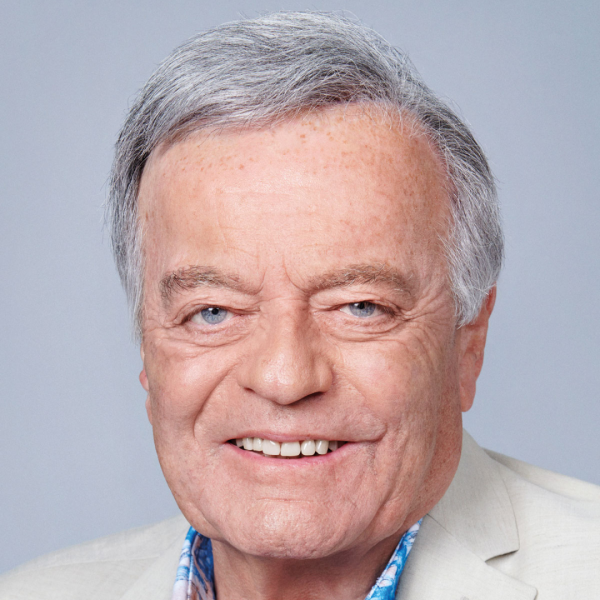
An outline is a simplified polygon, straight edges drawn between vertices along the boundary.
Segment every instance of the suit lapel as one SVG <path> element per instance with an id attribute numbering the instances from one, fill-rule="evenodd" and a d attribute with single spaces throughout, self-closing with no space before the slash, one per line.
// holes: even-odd
<path id="1" fill-rule="evenodd" d="M 428 598 L 439 600 L 533 600 L 538 592 L 534 587 L 515 579 L 488 565 L 484 562 L 494 557 L 514 552 L 520 549 L 517 524 L 508 493 L 497 465 L 465 431 L 460 464 L 452 483 L 444 496 L 425 518 L 401 578 L 397 596 L 397 600 L 421 600 Z"/>
<path id="2" fill-rule="evenodd" d="M 463 546 L 438 523 L 427 515 L 424 520 L 405 568 L 401 576 L 397 596 L 399 600 L 534 600 L 537 594 L 536 589 L 507 575 L 488 565 L 471 551 Z"/>

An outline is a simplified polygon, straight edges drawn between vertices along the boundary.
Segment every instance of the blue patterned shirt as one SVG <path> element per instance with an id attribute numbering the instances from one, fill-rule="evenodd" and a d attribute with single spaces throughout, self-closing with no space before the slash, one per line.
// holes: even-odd
<path id="1" fill-rule="evenodd" d="M 206 538 L 190 527 L 183 546 L 175 583 L 172 600 L 216 600 L 214 581 L 214 566 L 211 539 Z M 399 579 L 421 524 L 421 520 L 411 527 L 402 537 L 385 568 L 370 591 L 365 600 L 394 600 Z"/>

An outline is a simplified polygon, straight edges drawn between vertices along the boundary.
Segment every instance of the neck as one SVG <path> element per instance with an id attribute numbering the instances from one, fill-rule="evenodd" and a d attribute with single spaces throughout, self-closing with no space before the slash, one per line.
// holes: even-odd
<path id="1" fill-rule="evenodd" d="M 353 550 L 339 553 L 325 558 L 303 560 L 261 557 L 245 554 L 225 543 L 213 540 L 213 548 L 216 594 L 219 600 L 321 600 L 364 600 L 390 558 L 401 537 L 399 534 L 386 539 L 366 551 Z"/>

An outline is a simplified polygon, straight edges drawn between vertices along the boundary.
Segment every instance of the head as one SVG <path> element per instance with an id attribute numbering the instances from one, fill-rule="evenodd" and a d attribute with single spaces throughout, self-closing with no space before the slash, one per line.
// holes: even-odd
<path id="1" fill-rule="evenodd" d="M 226 25 L 195 37 L 173 53 L 156 71 L 132 109 L 117 144 L 109 208 L 115 255 L 142 344 L 147 406 L 163 471 L 184 514 L 199 531 L 251 555 L 314 558 L 371 546 L 404 530 L 435 505 L 450 483 L 460 456 L 461 413 L 471 405 L 502 255 L 502 242 L 493 180 L 483 154 L 465 125 L 423 84 L 405 57 L 373 32 L 343 18 L 323 14 L 287 13 Z M 262 438 L 291 449 L 304 440 L 331 440 L 342 444 L 336 451 L 307 458 L 270 458 L 235 445 L 239 438 Z"/>

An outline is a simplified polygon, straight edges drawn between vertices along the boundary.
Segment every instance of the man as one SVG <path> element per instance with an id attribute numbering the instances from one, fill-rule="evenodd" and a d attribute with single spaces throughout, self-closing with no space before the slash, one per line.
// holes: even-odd
<path id="1" fill-rule="evenodd" d="M 109 213 L 117 264 L 133 310 L 144 366 L 139 379 L 148 393 L 147 408 L 162 469 L 184 517 L 42 558 L 5 577 L 0 584 L 0 598 L 245 599 L 288 598 L 502 600 L 590 598 L 600 590 L 600 491 L 595 487 L 483 451 L 462 429 L 461 416 L 473 403 L 502 256 L 502 241 L 493 179 L 481 150 L 464 124 L 421 82 L 404 57 L 373 32 L 341 17 L 319 14 L 287 13 L 226 25 L 198 36 L 174 52 L 157 70 L 135 104 L 119 138 L 113 173 Z"/>

